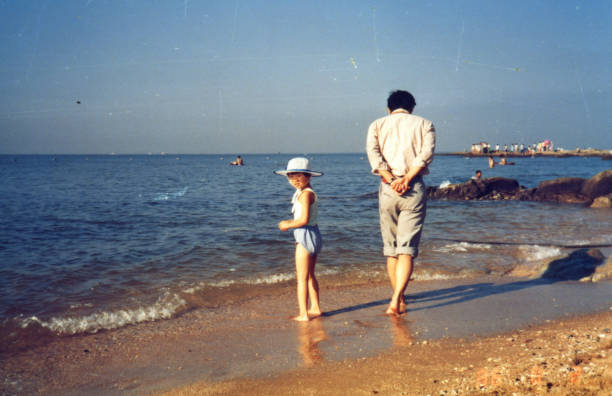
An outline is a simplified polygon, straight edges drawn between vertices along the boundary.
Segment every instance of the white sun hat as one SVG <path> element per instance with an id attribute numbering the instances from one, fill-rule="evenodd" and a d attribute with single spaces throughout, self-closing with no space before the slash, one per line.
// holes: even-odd
<path id="1" fill-rule="evenodd" d="M 276 174 L 285 176 L 289 173 L 307 173 L 313 176 L 322 176 L 324 173 L 310 170 L 310 165 L 308 159 L 303 157 L 297 157 L 290 160 L 289 159 L 286 170 L 278 170 L 273 172 Z"/>

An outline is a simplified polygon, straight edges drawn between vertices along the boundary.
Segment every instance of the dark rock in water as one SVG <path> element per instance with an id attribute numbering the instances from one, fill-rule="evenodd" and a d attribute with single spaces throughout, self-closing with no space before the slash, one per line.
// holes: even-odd
<path id="1" fill-rule="evenodd" d="M 510 196 L 516 193 L 521 189 L 517 180 L 500 177 L 478 180 L 471 180 L 465 183 L 450 185 L 444 188 L 428 187 L 428 198 L 433 199 L 464 200 L 489 199 L 515 199 Z"/>
<path id="2" fill-rule="evenodd" d="M 531 189 L 521 189 L 521 190 L 517 192 L 516 197 L 518 200 L 525 201 L 531 201 L 535 200 L 536 187 Z"/>
<path id="3" fill-rule="evenodd" d="M 581 193 L 591 198 L 592 199 L 612 193 L 612 169 L 601 172 L 598 174 L 585 181 L 581 189 Z"/>
<path id="4" fill-rule="evenodd" d="M 557 179 L 541 182 L 535 190 L 534 199 L 538 201 L 587 204 L 591 202 L 592 199 L 588 196 L 581 193 L 581 191 L 586 180 L 582 178 L 565 177 Z"/>
<path id="5" fill-rule="evenodd" d="M 521 187 L 517 180 L 500 177 L 469 181 L 464 183 L 450 185 L 442 188 L 432 187 L 427 187 L 428 199 L 462 200 L 515 200 L 549 202 L 590 205 L 595 198 L 612 194 L 612 170 L 607 170 L 587 180 L 583 178 L 567 177 L 541 182 L 537 188 L 527 189 Z M 599 199 L 593 207 L 612 207 L 612 196 L 609 201 L 607 198 Z"/>
<path id="6" fill-rule="evenodd" d="M 612 154 L 604 154 L 606 155 L 602 155 L 601 159 L 604 160 L 612 160 Z"/>
<path id="7" fill-rule="evenodd" d="M 555 260 L 549 263 L 548 267 L 542 275 L 542 278 L 561 280 L 579 280 L 583 278 L 591 276 L 595 273 L 596 267 L 602 263 L 604 259 L 603 254 L 597 249 L 580 249 L 573 252 L 567 257 Z"/>
<path id="8" fill-rule="evenodd" d="M 472 180 L 465 183 L 450 185 L 443 188 L 436 188 L 434 187 L 428 188 L 428 194 L 430 198 L 435 199 L 465 200 L 477 199 L 484 194 L 486 188 L 482 182 Z"/>
<path id="9" fill-rule="evenodd" d="M 496 192 L 499 193 L 515 193 L 520 190 L 520 186 L 517 180 L 513 179 L 506 178 L 500 177 L 494 177 L 492 178 L 484 179 L 483 182 L 486 187 L 486 193 L 489 194 Z"/>

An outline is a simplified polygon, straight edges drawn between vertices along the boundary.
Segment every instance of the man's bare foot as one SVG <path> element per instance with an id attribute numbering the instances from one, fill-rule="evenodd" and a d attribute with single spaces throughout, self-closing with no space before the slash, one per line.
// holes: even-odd
<path id="1" fill-rule="evenodd" d="M 306 322 L 310 320 L 309 316 L 307 314 L 305 315 L 299 315 L 291 318 L 292 320 L 300 322 Z"/>
<path id="2" fill-rule="evenodd" d="M 308 317 L 311 319 L 316 318 L 322 316 L 322 312 L 319 310 L 311 310 L 313 311 L 308 311 Z"/>
<path id="3" fill-rule="evenodd" d="M 388 307 L 385 313 L 388 315 L 396 316 L 400 316 L 400 312 L 395 308 L 393 307 Z"/>

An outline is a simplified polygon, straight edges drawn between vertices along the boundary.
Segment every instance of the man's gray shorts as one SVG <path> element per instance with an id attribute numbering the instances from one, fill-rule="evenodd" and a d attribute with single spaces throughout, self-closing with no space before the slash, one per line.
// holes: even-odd
<path id="1" fill-rule="evenodd" d="M 427 196 L 425 186 L 421 177 L 411 183 L 410 189 L 400 197 L 388 184 L 381 183 L 379 190 L 379 205 L 380 223 L 384 255 L 395 257 L 399 254 L 406 254 L 417 258 L 420 238 L 426 214 L 426 206 Z"/>

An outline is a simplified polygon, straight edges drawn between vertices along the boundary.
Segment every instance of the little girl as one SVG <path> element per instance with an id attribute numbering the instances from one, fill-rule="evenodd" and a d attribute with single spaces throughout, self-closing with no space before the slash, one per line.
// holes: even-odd
<path id="1" fill-rule="evenodd" d="M 294 230 L 294 237 L 296 241 L 296 250 L 295 254 L 297 287 L 297 295 L 299 310 L 299 314 L 292 319 L 299 321 L 308 321 L 322 314 L 319 304 L 319 288 L 315 273 L 315 266 L 318 254 L 322 246 L 322 240 L 317 223 L 318 211 L 317 197 L 310 185 L 311 176 L 321 176 L 322 172 L 311 171 L 308 158 L 297 157 L 290 160 L 287 165 L 287 169 L 273 172 L 279 175 L 286 175 L 290 183 L 296 190 L 292 200 L 292 211 L 294 216 L 293 220 L 283 220 L 277 225 L 281 231 Z M 312 306 L 308 309 L 308 297 Z"/>

